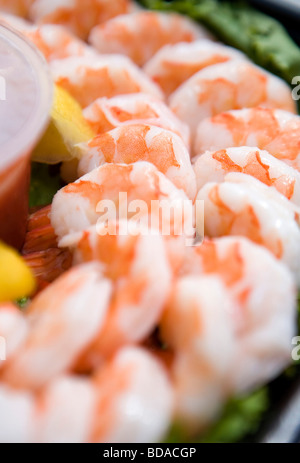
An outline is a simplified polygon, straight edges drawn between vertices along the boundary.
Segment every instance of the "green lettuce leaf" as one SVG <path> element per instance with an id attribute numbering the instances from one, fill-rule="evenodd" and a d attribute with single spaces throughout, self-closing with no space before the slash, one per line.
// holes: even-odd
<path id="1" fill-rule="evenodd" d="M 219 39 L 228 44 L 239 49 L 245 53 L 256 63 L 281 77 L 291 84 L 294 77 L 300 75 L 300 49 L 291 38 L 283 26 L 276 20 L 264 14 L 249 6 L 245 1 L 213 0 L 177 0 L 168 2 L 161 0 L 139 0 L 147 8 L 170 11 L 176 11 L 185 14 L 207 26 Z"/>
<path id="2" fill-rule="evenodd" d="M 263 388 L 244 398 L 235 399 L 230 401 L 225 408 L 222 416 L 212 428 L 204 435 L 199 439 L 187 439 L 186 433 L 179 425 L 175 425 L 171 431 L 167 439 L 166 443 L 233 443 L 240 442 L 248 436 L 252 435 L 258 430 L 265 412 L 269 409 L 269 405 L 268 388 Z"/>
<path id="3" fill-rule="evenodd" d="M 32 163 L 31 183 L 30 188 L 30 197 L 29 204 L 31 208 L 42 206 L 50 205 L 56 192 L 62 187 L 62 184 L 59 173 L 59 168 L 55 166 L 53 167 L 43 164 L 36 163 Z"/>

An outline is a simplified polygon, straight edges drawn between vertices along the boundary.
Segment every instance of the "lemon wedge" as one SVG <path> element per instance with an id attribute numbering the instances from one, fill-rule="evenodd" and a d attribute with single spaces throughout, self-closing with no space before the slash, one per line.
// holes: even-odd
<path id="1" fill-rule="evenodd" d="M 54 92 L 54 101 L 51 113 L 51 120 L 47 130 L 43 137 L 35 149 L 32 156 L 32 160 L 37 162 L 49 164 L 57 164 L 61 162 L 70 161 L 78 156 L 79 152 L 76 146 L 79 143 L 86 142 L 96 135 L 86 120 L 84 119 L 81 107 L 73 97 L 64 89 L 56 85 Z"/>
<path id="2" fill-rule="evenodd" d="M 36 287 L 35 279 L 31 271 L 17 252 L 11 248 L 0 242 L 0 302 L 5 302 L 12 301 L 29 296 L 33 293 Z"/>

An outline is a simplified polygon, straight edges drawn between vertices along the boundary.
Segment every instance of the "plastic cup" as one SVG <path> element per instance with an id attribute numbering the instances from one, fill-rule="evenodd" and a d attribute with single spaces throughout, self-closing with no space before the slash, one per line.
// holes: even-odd
<path id="1" fill-rule="evenodd" d="M 52 99 L 53 85 L 48 66 L 41 54 L 20 34 L 9 27 L 0 25 L 0 239 L 20 250 L 25 239 L 28 210 L 28 199 L 30 176 L 30 159 L 32 150 L 40 138 L 48 123 Z"/>

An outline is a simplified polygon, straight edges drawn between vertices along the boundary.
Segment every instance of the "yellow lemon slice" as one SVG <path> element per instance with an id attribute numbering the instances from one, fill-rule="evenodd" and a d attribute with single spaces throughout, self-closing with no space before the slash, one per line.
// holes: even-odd
<path id="1" fill-rule="evenodd" d="M 47 130 L 40 142 L 35 149 L 32 156 L 32 160 L 37 162 L 49 164 L 57 164 L 61 162 L 70 161 L 78 156 L 76 144 L 88 141 L 96 135 L 83 116 L 81 107 L 73 97 L 66 91 L 62 88 L 56 85 L 54 93 L 54 102 L 51 114 L 51 121 Z"/>
<path id="2" fill-rule="evenodd" d="M 0 242 L 0 302 L 5 302 L 12 301 L 29 296 L 33 293 L 36 287 L 35 279 L 31 271 L 27 266 L 22 258 L 16 251 Z"/>

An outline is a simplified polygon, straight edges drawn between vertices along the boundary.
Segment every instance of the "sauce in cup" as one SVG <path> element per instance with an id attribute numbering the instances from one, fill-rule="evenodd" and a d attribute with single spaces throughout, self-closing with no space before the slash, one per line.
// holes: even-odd
<path id="1" fill-rule="evenodd" d="M 31 152 L 46 127 L 49 117 L 52 99 L 53 85 L 47 65 L 40 53 L 24 38 L 9 27 L 0 25 L 0 239 L 17 248 L 21 248 L 25 237 L 28 209 L 28 197 L 30 174 L 30 158 Z"/>

